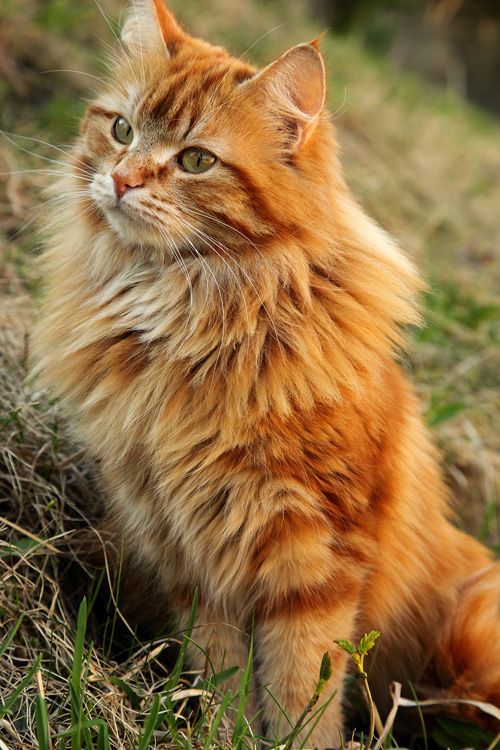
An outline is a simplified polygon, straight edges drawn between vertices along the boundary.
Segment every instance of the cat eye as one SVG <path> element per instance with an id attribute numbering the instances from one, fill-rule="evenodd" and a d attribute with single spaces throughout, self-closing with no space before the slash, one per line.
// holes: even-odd
<path id="1" fill-rule="evenodd" d="M 184 170 L 190 173 L 196 174 L 205 172 L 213 166 L 217 159 L 214 154 L 197 147 L 190 147 L 181 152 L 178 157 L 178 162 Z"/>
<path id="2" fill-rule="evenodd" d="M 131 126 L 124 117 L 120 116 L 114 121 L 112 128 L 112 132 L 113 136 L 118 142 L 123 144 L 128 145 L 132 142 L 133 138 L 133 131 Z"/>

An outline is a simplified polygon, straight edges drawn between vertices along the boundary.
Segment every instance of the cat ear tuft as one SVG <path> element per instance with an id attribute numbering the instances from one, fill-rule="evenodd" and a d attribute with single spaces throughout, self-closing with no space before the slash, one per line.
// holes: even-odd
<path id="1" fill-rule="evenodd" d="M 318 47 L 318 41 L 316 40 L 308 44 L 300 44 L 290 49 L 261 72 L 251 83 L 258 86 L 264 92 L 268 108 L 294 125 L 294 140 L 291 147 L 296 151 L 303 146 L 314 130 L 325 102 L 326 76 L 324 62 Z"/>
<path id="2" fill-rule="evenodd" d="M 161 0 L 132 0 L 121 34 L 122 41 L 128 50 L 133 54 L 153 53 L 170 55 L 175 53 L 176 48 L 185 40 L 186 36 L 174 17 L 167 9 Z"/>

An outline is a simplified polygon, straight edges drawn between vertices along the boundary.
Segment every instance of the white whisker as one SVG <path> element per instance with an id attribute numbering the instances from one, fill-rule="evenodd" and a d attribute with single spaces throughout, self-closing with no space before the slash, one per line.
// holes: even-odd
<path id="1" fill-rule="evenodd" d="M 137 28 L 139 36 L 139 41 L 141 61 L 142 75 L 143 84 L 145 84 L 146 80 L 144 61 L 143 49 L 141 27 L 141 23 L 138 14 L 136 5 L 135 0 L 132 0 Z"/>
<path id="2" fill-rule="evenodd" d="M 73 155 L 72 153 L 65 150 L 59 145 L 50 143 L 41 139 L 7 132 L 0 130 L 0 134 L 4 135 L 15 147 L 23 148 L 17 145 L 14 140 L 9 139 L 20 138 L 41 144 L 54 149 L 68 156 L 79 163 L 84 165 L 84 166 L 88 172 L 88 165 L 84 162 Z M 40 155 L 35 152 L 27 151 L 28 153 L 43 159 L 47 159 L 41 155 Z M 62 164 L 73 167 L 74 165 L 55 160 L 50 160 L 56 163 Z"/>
<path id="3" fill-rule="evenodd" d="M 216 244 L 220 251 L 224 253 L 239 269 L 248 282 L 256 296 L 269 320 L 271 325 L 272 331 L 280 349 L 283 353 L 280 336 L 278 334 L 273 317 L 271 315 L 266 305 L 249 274 L 237 259 L 233 256 L 228 248 L 224 246 L 213 238 L 209 238 L 205 233 L 205 237 L 210 239 L 210 242 Z M 255 243 L 253 243 L 247 238 L 245 239 L 256 249 Z M 231 226 L 221 221 L 220 223 L 231 229 Z M 210 214 L 206 214 L 205 212 L 200 212 L 202 215 L 210 217 Z M 265 260 L 259 249 L 258 253 L 263 260 Z M 241 232 L 237 232 L 243 237 L 245 237 Z M 183 209 L 188 213 L 190 209 Z"/>
<path id="4" fill-rule="evenodd" d="M 219 344 L 217 356 L 215 362 L 215 366 L 219 360 L 225 339 L 226 331 L 226 323 L 224 301 L 222 290 L 217 280 L 217 279 L 210 266 L 203 257 L 194 244 L 182 230 L 181 228 L 177 227 L 179 232 L 192 249 L 202 264 L 213 279 L 216 286 L 221 306 L 221 339 Z M 175 220 L 180 224 L 180 219 Z"/>
<path id="5" fill-rule="evenodd" d="M 71 173 L 70 171 L 66 172 L 59 171 L 46 169 L 26 169 L 22 170 L 12 170 L 0 172 L 0 176 L 5 176 L 21 174 L 29 174 L 33 173 L 40 174 L 46 174 L 55 175 L 61 177 L 70 177 L 73 179 L 78 179 L 83 181 L 88 184 L 90 181 L 88 177 L 84 177 L 77 175 Z"/>
<path id="6" fill-rule="evenodd" d="M 80 71 L 75 69 L 50 69 L 40 71 L 41 74 L 62 73 L 73 73 L 78 74 L 94 79 L 98 81 L 105 86 L 110 87 L 110 84 L 102 78 L 93 74 L 84 71 Z"/>
<path id="7" fill-rule="evenodd" d="M 222 250 L 219 244 L 212 240 L 210 237 L 183 218 L 183 221 L 190 230 L 195 233 L 200 240 L 206 245 L 210 247 L 213 251 L 222 261 L 235 281 L 240 292 L 243 305 L 245 309 L 247 328 L 247 333 L 250 333 L 250 320 L 247 299 L 246 301 L 245 291 L 242 286 L 240 280 L 225 258 L 218 252 L 217 247 Z"/>
<path id="8" fill-rule="evenodd" d="M 50 158 L 29 150 L 20 145 L 4 131 L 0 130 L 0 134 L 12 145 L 31 156 L 33 156 L 47 162 L 63 166 L 69 169 L 75 169 L 82 173 L 90 176 L 92 174 L 90 170 L 79 167 L 75 165 L 72 165 L 67 162 Z M 33 141 L 38 139 L 29 139 Z"/>
<path id="9" fill-rule="evenodd" d="M 120 38 L 113 27 L 107 15 L 102 8 L 98 0 L 94 0 L 95 3 L 98 9 L 112 33 L 113 36 L 118 43 L 122 51 L 126 61 L 134 79 L 135 84 L 139 87 L 139 82 L 136 75 L 126 50 Z"/>

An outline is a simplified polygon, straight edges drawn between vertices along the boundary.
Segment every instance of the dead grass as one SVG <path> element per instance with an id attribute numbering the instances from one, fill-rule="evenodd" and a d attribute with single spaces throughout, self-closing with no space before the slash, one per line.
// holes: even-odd
<path id="1" fill-rule="evenodd" d="M 106 559 L 99 525 L 104 507 L 95 468 L 69 434 L 58 407 L 27 381 L 26 297 L 12 295 L 1 300 L 2 343 L 0 357 L 0 615 L 3 625 L 0 643 L 0 748 L 18 750 L 45 746 L 40 743 L 40 724 L 36 714 L 38 696 L 42 696 L 47 709 L 49 730 L 56 736 L 74 728 L 74 690 L 70 687 L 78 657 L 79 630 L 76 616 L 83 598 L 88 602 L 82 663 L 78 679 L 83 722 L 91 723 L 94 731 L 87 730 L 89 742 L 93 742 L 101 725 L 106 725 L 106 749 L 138 748 L 157 695 L 162 695 L 161 710 L 187 717 L 176 722 L 179 738 L 195 730 L 201 716 L 186 709 L 192 693 L 199 696 L 201 690 L 186 692 L 186 676 L 172 673 L 184 632 L 155 639 L 142 638 L 120 610 L 118 572 L 106 564 L 103 571 L 92 566 L 89 560 L 99 548 Z M 160 731 L 155 731 L 145 747 L 173 747 L 167 727 Z M 218 748 L 229 747 L 229 709 L 218 729 Z M 213 709 L 202 712 L 204 734 L 209 731 L 217 712 Z M 56 747 L 78 747 L 63 736 Z"/>

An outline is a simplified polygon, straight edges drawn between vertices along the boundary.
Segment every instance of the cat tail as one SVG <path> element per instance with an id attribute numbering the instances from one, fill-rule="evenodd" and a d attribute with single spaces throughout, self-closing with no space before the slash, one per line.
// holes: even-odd
<path id="1" fill-rule="evenodd" d="M 459 590 L 454 608 L 450 613 L 438 644 L 434 667 L 438 671 L 440 684 L 445 687 L 446 697 L 488 702 L 500 709 L 500 561 L 489 565 L 465 580 Z M 465 707 L 464 711 L 460 706 L 460 713 L 497 731 L 499 727 L 499 721 L 471 707 Z"/>

